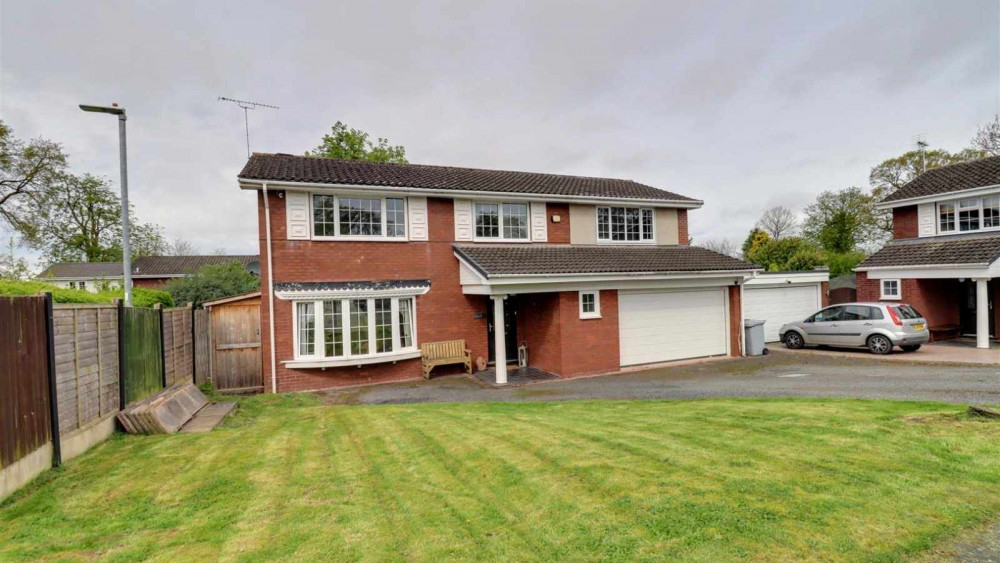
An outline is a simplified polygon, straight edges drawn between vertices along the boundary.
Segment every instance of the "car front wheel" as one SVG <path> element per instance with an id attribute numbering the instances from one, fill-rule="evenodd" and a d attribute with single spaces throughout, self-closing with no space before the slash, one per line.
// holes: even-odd
<path id="1" fill-rule="evenodd" d="M 901 349 L 905 352 L 913 352 L 920 349 L 921 345 L 919 344 L 915 344 L 917 345 L 905 345 L 901 346 Z"/>
<path id="2" fill-rule="evenodd" d="M 871 353 L 879 355 L 885 355 L 891 352 L 893 345 L 891 341 L 886 336 L 875 334 L 868 339 L 868 347 Z"/>
<path id="3" fill-rule="evenodd" d="M 804 342 L 801 336 L 797 332 L 793 331 L 789 331 L 784 338 L 784 343 L 787 348 L 792 349 L 800 349 L 804 346 Z"/>

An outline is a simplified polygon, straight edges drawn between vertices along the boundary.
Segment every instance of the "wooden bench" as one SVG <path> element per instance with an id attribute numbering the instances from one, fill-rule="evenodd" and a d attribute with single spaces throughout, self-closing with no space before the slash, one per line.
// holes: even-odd
<path id="1" fill-rule="evenodd" d="M 958 337 L 960 335 L 961 325 L 939 325 L 937 326 L 928 327 L 931 337 L 931 341 L 936 341 L 945 340 Z"/>
<path id="2" fill-rule="evenodd" d="M 421 345 L 421 356 L 424 379 L 429 379 L 431 370 L 438 365 L 464 364 L 468 373 L 472 374 L 472 364 L 471 351 L 467 349 L 464 340 L 447 341 L 426 343 Z"/>

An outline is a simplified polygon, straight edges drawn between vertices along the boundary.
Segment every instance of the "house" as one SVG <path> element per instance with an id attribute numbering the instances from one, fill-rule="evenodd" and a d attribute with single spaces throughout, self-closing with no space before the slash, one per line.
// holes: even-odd
<path id="1" fill-rule="evenodd" d="M 225 264 L 235 260 L 252 272 L 259 275 L 259 258 L 255 255 L 205 255 L 203 256 L 146 256 L 135 259 L 132 264 L 132 272 L 133 286 L 161 289 L 169 283 L 172 279 L 194 274 L 203 266 Z M 102 289 L 115 289 L 121 287 L 123 275 L 121 262 L 64 262 L 51 265 L 38 276 L 39 280 L 61 287 L 73 289 L 83 289 L 96 292 Z"/>
<path id="2" fill-rule="evenodd" d="M 738 259 L 688 245 L 688 211 L 702 207 L 702 201 L 628 180 L 437 166 L 375 163 L 261 153 L 253 154 L 237 178 L 241 189 L 257 191 L 262 275 L 262 335 L 265 388 L 273 392 L 299 391 L 421 377 L 420 345 L 462 339 L 474 358 L 492 363 L 496 383 L 506 383 L 508 363 L 526 355 L 526 365 L 563 377 L 613 372 L 622 368 L 699 357 L 742 354 L 742 284 L 760 268 Z"/>
<path id="3" fill-rule="evenodd" d="M 989 337 L 996 338 L 1000 319 L 1000 284 L 997 279 L 1000 275 L 1000 157 L 990 157 L 926 171 L 879 203 L 878 208 L 893 211 L 893 240 L 885 247 L 856 266 L 858 299 L 864 301 L 906 302 L 914 306 L 927 319 L 933 340 L 960 335 L 975 335 L 978 348 L 989 348 Z"/>

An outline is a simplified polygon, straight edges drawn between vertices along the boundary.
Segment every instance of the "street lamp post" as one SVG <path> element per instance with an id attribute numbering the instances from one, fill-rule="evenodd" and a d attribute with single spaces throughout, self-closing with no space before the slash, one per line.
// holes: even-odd
<path id="1" fill-rule="evenodd" d="M 119 116 L 120 171 L 122 224 L 123 281 L 124 288 L 125 306 L 132 306 L 132 283 L 130 249 L 130 229 L 128 196 L 127 173 L 126 134 L 126 114 L 124 108 L 119 108 L 116 103 L 109 107 L 88 105 L 81 104 L 79 107 L 84 111 L 89 112 L 106 113 Z"/>

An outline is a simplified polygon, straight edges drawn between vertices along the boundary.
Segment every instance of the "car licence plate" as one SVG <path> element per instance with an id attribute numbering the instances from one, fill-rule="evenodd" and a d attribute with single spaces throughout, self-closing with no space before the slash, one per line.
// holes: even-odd
<path id="1" fill-rule="evenodd" d="M 913 328 L 917 330 L 921 330 L 924 329 L 925 325 L 924 323 L 920 323 L 913 325 Z"/>

